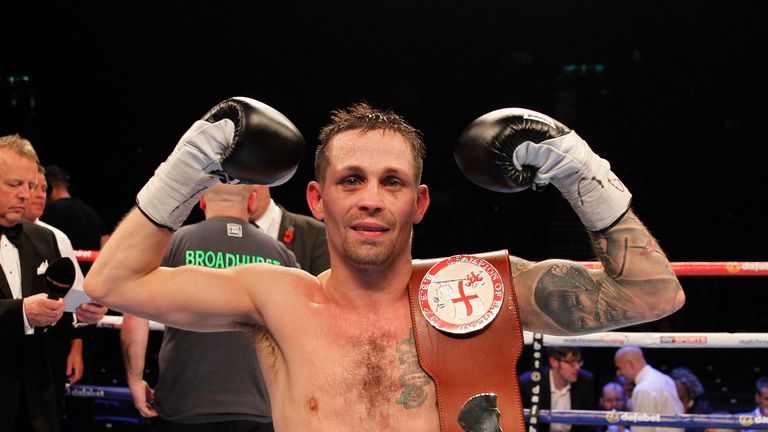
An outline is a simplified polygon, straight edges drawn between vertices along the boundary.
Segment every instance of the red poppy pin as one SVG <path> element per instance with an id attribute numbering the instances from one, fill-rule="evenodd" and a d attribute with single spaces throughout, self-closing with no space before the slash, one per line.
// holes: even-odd
<path id="1" fill-rule="evenodd" d="M 283 241 L 285 244 L 289 244 L 293 241 L 295 236 L 294 231 L 295 227 L 292 225 L 288 227 L 288 229 L 284 232 L 283 237 Z"/>

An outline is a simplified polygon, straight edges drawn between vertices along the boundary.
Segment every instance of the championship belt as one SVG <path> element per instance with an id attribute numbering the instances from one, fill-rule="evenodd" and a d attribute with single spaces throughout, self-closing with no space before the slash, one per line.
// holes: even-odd
<path id="1" fill-rule="evenodd" d="M 506 250 L 476 255 L 458 255 L 444 259 L 414 260 L 409 289 L 412 322 L 420 365 L 435 383 L 442 432 L 515 432 L 525 430 L 523 411 L 517 376 L 517 361 L 523 348 L 523 339 L 517 303 L 511 277 L 509 257 Z"/>

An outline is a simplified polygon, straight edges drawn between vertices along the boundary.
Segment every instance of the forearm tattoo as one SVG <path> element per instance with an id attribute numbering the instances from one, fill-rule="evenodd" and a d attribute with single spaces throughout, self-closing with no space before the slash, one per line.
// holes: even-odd
<path id="1" fill-rule="evenodd" d="M 625 273 L 628 258 L 631 252 L 636 252 L 638 257 L 649 257 L 654 254 L 660 256 L 667 269 L 669 268 L 663 253 L 655 239 L 648 232 L 636 216 L 630 212 L 616 226 L 604 233 L 594 232 L 589 233 L 594 253 L 601 262 L 607 274 L 614 279 L 620 279 Z"/>

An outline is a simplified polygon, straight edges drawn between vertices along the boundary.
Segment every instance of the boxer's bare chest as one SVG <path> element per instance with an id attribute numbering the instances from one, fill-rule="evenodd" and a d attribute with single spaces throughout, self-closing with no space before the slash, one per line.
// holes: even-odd
<path id="1" fill-rule="evenodd" d="M 306 328 L 305 342 L 298 348 L 303 351 L 300 357 L 307 359 L 298 375 L 302 375 L 299 394 L 309 417 L 314 417 L 320 423 L 327 423 L 333 419 L 378 430 L 402 430 L 404 423 L 420 427 L 433 422 L 436 417 L 434 384 L 419 364 L 409 316 L 405 315 L 400 319 L 377 320 L 374 316 L 358 319 L 345 316 L 330 320 L 323 319 Z M 292 381 L 296 383 L 296 365 L 291 365 Z"/>

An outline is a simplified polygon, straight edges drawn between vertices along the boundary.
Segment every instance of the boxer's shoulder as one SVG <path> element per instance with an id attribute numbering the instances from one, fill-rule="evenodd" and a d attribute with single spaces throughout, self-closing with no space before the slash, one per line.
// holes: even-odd
<path id="1" fill-rule="evenodd" d="M 232 268 L 237 270 L 237 280 L 246 285 L 255 297 L 283 301 L 298 300 L 302 298 L 311 297 L 313 292 L 321 291 L 322 286 L 318 277 L 297 268 L 277 266 L 268 264 L 251 264 Z"/>

